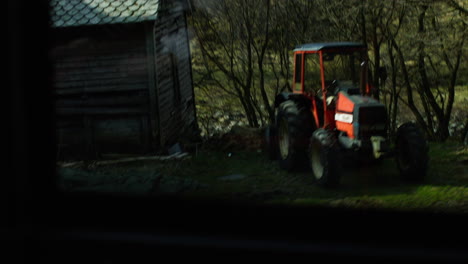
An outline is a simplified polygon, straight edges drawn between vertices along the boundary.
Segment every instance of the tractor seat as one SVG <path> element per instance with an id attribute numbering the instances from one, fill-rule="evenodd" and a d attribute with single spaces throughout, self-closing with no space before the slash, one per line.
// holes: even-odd
<path id="1" fill-rule="evenodd" d="M 331 96 L 327 96 L 326 101 L 327 106 L 333 106 L 335 98 L 337 97 L 332 95 Z M 318 100 L 321 102 L 323 98 L 324 97 L 320 94 L 321 95 L 317 95 Z"/>

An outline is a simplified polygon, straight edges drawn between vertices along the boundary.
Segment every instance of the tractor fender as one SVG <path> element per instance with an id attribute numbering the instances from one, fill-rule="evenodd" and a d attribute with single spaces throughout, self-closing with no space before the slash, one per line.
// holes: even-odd
<path id="1" fill-rule="evenodd" d="M 287 101 L 289 99 L 289 95 L 292 95 L 292 93 L 284 92 L 281 93 L 275 96 L 274 106 L 275 108 L 279 107 L 279 105 L 285 101 Z"/>
<path id="2" fill-rule="evenodd" d="M 304 104 L 308 107 L 310 108 L 311 104 L 311 101 L 305 96 L 301 94 L 298 94 L 286 92 L 282 92 L 275 97 L 274 106 L 275 108 L 279 107 L 279 105 L 285 101 L 290 100 L 294 101 L 299 104 Z"/>
<path id="3" fill-rule="evenodd" d="M 277 124 L 277 119 L 276 121 L 278 106 L 279 108 L 280 104 L 286 101 L 290 100 L 295 102 L 297 106 L 303 106 L 307 109 L 311 108 L 312 104 L 309 98 L 301 94 L 290 93 L 286 92 L 282 92 L 276 96 L 274 103 L 275 115 L 274 124 Z"/>

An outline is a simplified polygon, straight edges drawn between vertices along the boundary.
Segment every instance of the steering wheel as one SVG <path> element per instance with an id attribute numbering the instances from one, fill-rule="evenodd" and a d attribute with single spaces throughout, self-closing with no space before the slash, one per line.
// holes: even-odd
<path id="1" fill-rule="evenodd" d="M 339 89 L 337 89 L 339 83 L 338 80 L 335 79 L 326 87 L 327 95 L 328 96 L 334 95 L 333 96 L 337 95 Z"/>

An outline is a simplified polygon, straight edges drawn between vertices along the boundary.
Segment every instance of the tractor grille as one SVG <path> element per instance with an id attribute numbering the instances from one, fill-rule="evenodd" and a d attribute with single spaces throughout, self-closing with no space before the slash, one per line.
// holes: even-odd
<path id="1" fill-rule="evenodd" d="M 386 137 L 387 114 L 384 106 L 373 106 L 371 107 L 361 107 L 359 110 L 359 138 L 364 139 L 368 139 L 372 136 L 381 136 Z"/>

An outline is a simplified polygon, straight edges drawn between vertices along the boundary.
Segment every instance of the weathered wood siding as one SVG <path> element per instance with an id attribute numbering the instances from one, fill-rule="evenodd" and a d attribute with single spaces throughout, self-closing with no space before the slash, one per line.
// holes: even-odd
<path id="1" fill-rule="evenodd" d="M 186 0 L 174 1 L 160 0 L 157 20 L 133 23 L 89 25 L 55 28 L 56 40 L 52 54 L 54 61 L 54 88 L 56 99 L 58 159 L 81 156 L 92 158 L 108 153 L 145 153 L 164 152 L 175 142 L 187 143 L 191 140 L 184 140 L 196 133 L 196 123 L 194 99 L 192 83 L 190 54 L 185 13 L 188 9 Z"/>
<path id="2" fill-rule="evenodd" d="M 139 25 L 121 27 L 117 26 L 97 28 L 87 28 L 69 29 L 57 32 L 58 42 L 53 52 L 55 59 L 54 68 L 55 78 L 54 82 L 56 95 L 57 133 L 59 156 L 69 156 L 68 150 L 73 154 L 83 153 L 87 155 L 95 153 L 120 152 L 144 153 L 151 150 L 151 142 L 155 133 L 151 133 L 151 129 L 155 129 L 151 123 L 149 86 L 150 81 L 148 62 L 148 45 L 145 35 L 145 26 Z"/>
<path id="3" fill-rule="evenodd" d="M 195 114 L 194 96 L 193 92 L 191 70 L 191 64 L 186 19 L 183 6 L 175 1 L 169 4 L 165 4 L 159 13 L 154 27 L 156 62 L 156 77 L 158 89 L 160 126 L 160 142 L 162 146 L 168 146 L 182 140 L 185 136 L 193 131 L 196 125 Z"/>

